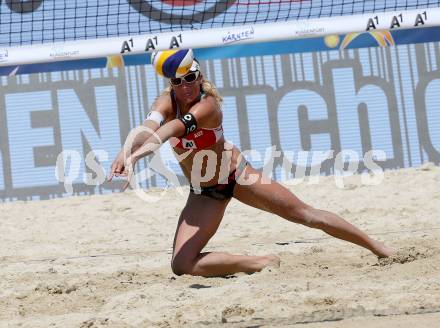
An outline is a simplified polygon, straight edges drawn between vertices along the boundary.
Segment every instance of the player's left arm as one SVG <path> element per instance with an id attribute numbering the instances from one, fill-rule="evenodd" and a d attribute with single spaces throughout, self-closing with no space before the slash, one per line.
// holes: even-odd
<path id="1" fill-rule="evenodd" d="M 204 98 L 190 109 L 189 114 L 192 114 L 195 119 L 198 128 L 202 127 L 209 128 L 214 128 L 220 125 L 222 120 L 222 114 L 218 104 L 214 98 L 210 96 Z"/>
<path id="2" fill-rule="evenodd" d="M 218 121 L 221 121 L 221 117 L 219 117 L 219 111 L 212 99 L 204 98 L 204 99 L 192 107 L 189 112 L 180 118 L 176 118 L 168 122 L 160 127 L 135 151 L 131 154 L 131 162 L 134 163 L 153 152 L 157 149 L 171 137 L 181 137 L 190 133 L 197 129 L 199 127 L 213 127 L 218 126 Z"/>
<path id="3" fill-rule="evenodd" d="M 155 133 L 149 137 L 147 141 L 135 151 L 131 155 L 127 160 L 124 173 L 127 177 L 127 183 L 123 188 L 123 190 L 128 187 L 133 171 L 133 167 L 138 160 L 152 153 L 156 150 L 171 137 L 181 137 L 190 133 L 201 126 L 208 128 L 218 126 L 219 122 L 221 123 L 221 113 L 215 103 L 210 99 L 205 99 L 193 106 L 188 113 L 179 118 L 174 119 L 168 122 L 155 131 Z"/>

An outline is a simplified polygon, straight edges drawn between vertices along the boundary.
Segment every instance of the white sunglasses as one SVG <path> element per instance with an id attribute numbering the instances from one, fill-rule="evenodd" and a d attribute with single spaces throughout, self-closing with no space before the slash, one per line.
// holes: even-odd
<path id="1" fill-rule="evenodd" d="M 200 74 L 200 71 L 195 71 L 190 73 L 189 73 L 182 77 L 170 79 L 170 84 L 174 86 L 180 86 L 183 82 L 184 81 L 189 84 L 194 83 L 192 82 L 196 81 Z"/>

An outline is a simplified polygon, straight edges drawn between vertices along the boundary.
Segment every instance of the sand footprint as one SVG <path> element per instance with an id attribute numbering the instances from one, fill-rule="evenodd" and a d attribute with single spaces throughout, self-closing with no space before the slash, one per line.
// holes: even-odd
<path id="1" fill-rule="evenodd" d="M 244 307 L 240 305 L 233 305 L 225 308 L 222 312 L 222 323 L 238 321 L 242 321 L 244 317 L 250 316 L 250 315 L 254 314 L 255 310 L 253 309 Z"/>
<path id="2" fill-rule="evenodd" d="M 380 266 L 385 266 L 392 265 L 398 263 L 403 264 L 412 262 L 417 260 L 426 258 L 428 257 L 426 253 L 422 250 L 415 249 L 417 248 L 415 247 L 407 247 L 400 249 L 393 255 L 387 258 L 380 258 L 378 264 Z"/>

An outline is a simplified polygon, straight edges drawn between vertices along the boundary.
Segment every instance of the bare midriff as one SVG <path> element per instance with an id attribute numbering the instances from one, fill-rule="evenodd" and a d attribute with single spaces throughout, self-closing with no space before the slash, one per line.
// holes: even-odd
<path id="1" fill-rule="evenodd" d="M 225 148 L 225 140 L 223 136 L 218 142 L 211 146 L 203 149 L 194 149 L 190 150 L 173 147 L 174 151 L 179 157 L 188 152 L 190 152 L 188 156 L 178 162 L 181 167 L 184 174 L 190 183 L 204 187 L 212 186 L 227 178 L 229 174 L 235 170 L 240 159 L 240 150 L 228 142 Z M 210 155 L 206 154 L 211 151 Z"/>

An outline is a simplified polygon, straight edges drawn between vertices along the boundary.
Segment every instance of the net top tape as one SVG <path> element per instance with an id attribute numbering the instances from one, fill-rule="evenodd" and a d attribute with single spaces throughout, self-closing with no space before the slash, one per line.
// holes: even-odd
<path id="1" fill-rule="evenodd" d="M 440 7 L 440 0 L 381 0 L 371 1 L 351 0 L 330 0 L 326 1 L 288 0 L 261 1 L 249 0 L 224 1 L 176 0 L 151 1 L 143 0 L 53 0 L 32 0 L 28 1 L 6 0 L 0 3 L 0 46 L 4 47 L 112 37 L 121 36 L 203 29 L 218 27 L 239 26 L 248 24 L 282 22 L 316 18 L 380 12 Z"/>

